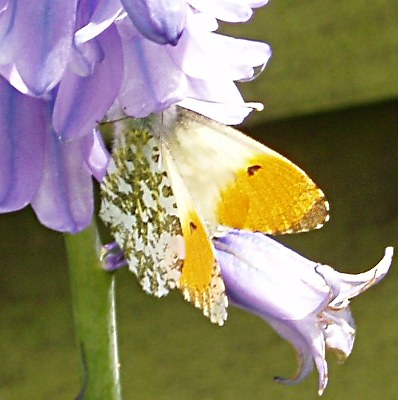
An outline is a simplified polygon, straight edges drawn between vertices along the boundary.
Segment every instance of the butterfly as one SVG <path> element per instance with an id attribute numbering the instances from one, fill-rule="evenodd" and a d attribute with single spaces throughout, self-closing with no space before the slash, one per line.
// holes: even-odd
<path id="1" fill-rule="evenodd" d="M 170 289 L 179 288 L 186 299 L 194 303 L 211 321 L 222 325 L 226 319 L 228 302 L 214 248 L 211 239 L 221 227 L 236 228 L 272 234 L 296 233 L 319 228 L 328 220 L 329 205 L 323 193 L 303 170 L 278 153 L 252 139 L 240 132 L 184 108 L 174 107 L 161 114 L 145 119 L 123 118 L 113 123 L 115 139 L 112 157 L 106 176 L 101 185 L 101 205 L 100 216 L 110 230 L 119 246 L 123 251 L 129 267 L 136 275 L 144 290 L 159 297 L 167 294 Z"/>

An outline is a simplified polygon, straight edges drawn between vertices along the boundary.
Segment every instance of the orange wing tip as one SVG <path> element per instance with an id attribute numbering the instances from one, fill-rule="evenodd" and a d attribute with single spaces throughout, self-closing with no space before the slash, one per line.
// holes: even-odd
<path id="1" fill-rule="evenodd" d="M 248 160 L 235 170 L 235 180 L 225 185 L 220 192 L 220 198 L 216 208 L 216 214 L 220 224 L 236 228 L 263 232 L 267 234 L 280 234 L 304 232 L 313 229 L 319 229 L 329 218 L 329 205 L 323 193 L 303 171 L 286 159 L 279 156 L 261 154 Z"/>
<path id="2" fill-rule="evenodd" d="M 319 211 L 324 213 L 324 218 L 323 222 L 322 222 L 317 225 L 316 225 L 314 229 L 318 229 L 322 228 L 324 224 L 330 220 L 330 216 L 329 212 L 330 210 L 330 206 L 329 202 L 324 198 L 326 197 L 322 197 L 314 206 L 313 209 L 314 209 L 318 206 L 319 208 L 319 203 L 321 203 L 320 205 L 321 211 Z M 324 194 L 321 191 L 322 195 Z"/>
<path id="3" fill-rule="evenodd" d="M 329 221 L 330 217 L 329 213 L 330 209 L 329 202 L 325 198 L 323 192 L 319 189 L 319 197 L 314 203 L 308 212 L 298 224 L 296 232 L 303 232 L 308 231 L 314 229 L 318 229 L 322 228 L 325 223 Z M 316 221 L 320 221 L 317 224 Z"/>

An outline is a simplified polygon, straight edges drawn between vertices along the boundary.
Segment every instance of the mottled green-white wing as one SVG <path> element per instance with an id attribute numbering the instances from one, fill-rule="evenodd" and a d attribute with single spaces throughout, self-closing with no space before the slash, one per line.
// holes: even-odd
<path id="1" fill-rule="evenodd" d="M 130 269 L 137 277 L 144 290 L 159 297 L 167 294 L 169 290 L 179 285 L 184 254 L 184 246 L 181 228 L 177 212 L 177 206 L 173 195 L 169 178 L 162 166 L 158 139 L 152 136 L 150 126 L 141 121 L 127 118 L 113 123 L 115 131 L 115 140 L 112 159 L 108 168 L 107 174 L 101 185 L 101 204 L 100 217 L 109 228 L 119 247 L 123 250 Z"/>

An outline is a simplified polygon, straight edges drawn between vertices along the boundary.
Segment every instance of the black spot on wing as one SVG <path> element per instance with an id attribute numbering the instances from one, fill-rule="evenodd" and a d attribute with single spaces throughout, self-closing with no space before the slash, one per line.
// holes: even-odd
<path id="1" fill-rule="evenodd" d="M 249 176 L 253 176 L 258 170 L 262 168 L 260 165 L 252 165 L 247 168 L 247 172 Z"/>
<path id="2" fill-rule="evenodd" d="M 197 229 L 197 225 L 191 221 L 190 223 L 190 227 L 191 233 Z"/>

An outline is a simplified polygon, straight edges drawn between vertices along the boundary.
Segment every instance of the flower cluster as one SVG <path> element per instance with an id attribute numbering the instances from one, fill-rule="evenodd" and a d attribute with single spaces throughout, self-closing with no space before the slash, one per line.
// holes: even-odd
<path id="1" fill-rule="evenodd" d="M 85 228 L 91 219 L 93 210 L 92 175 L 100 181 L 104 175 L 109 157 L 95 126 L 110 111 L 120 110 L 134 117 L 143 117 L 155 112 L 160 112 L 176 102 L 226 123 L 239 123 L 248 113 L 251 107 L 245 104 L 233 81 L 249 79 L 254 76 L 254 68 L 264 66 L 271 53 L 266 44 L 230 38 L 216 34 L 217 19 L 233 22 L 241 22 L 250 18 L 253 8 L 266 4 L 265 0 L 222 1 L 151 0 L 41 1 L 23 3 L 11 0 L 4 0 L 0 9 L 0 141 L 3 151 L 0 167 L 0 213 L 12 212 L 31 204 L 40 222 L 51 229 L 73 233 Z"/>

